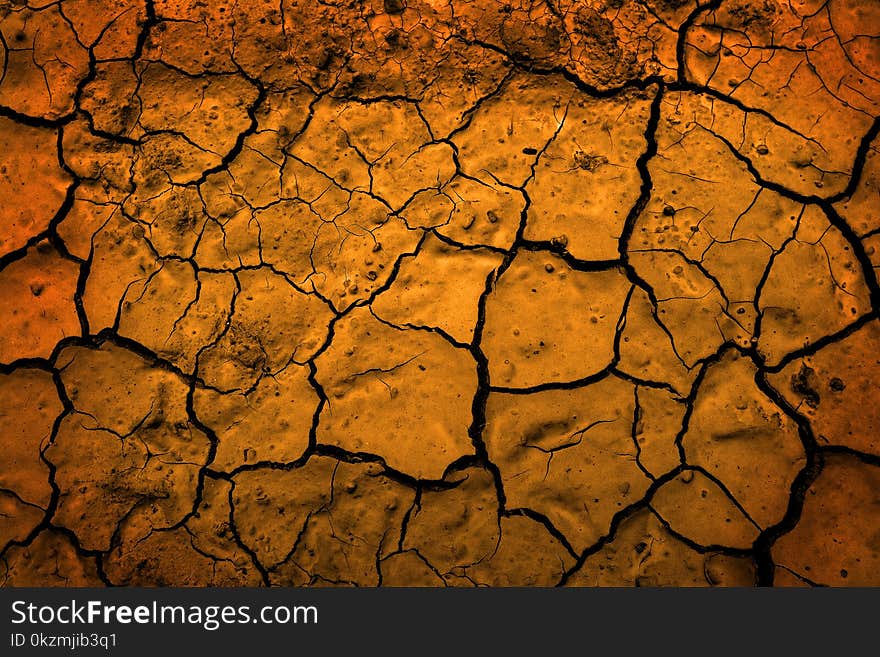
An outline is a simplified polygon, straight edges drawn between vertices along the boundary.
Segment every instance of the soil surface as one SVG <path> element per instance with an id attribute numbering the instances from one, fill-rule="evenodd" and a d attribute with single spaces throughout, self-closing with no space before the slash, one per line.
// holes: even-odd
<path id="1" fill-rule="evenodd" d="M 880 4 L 855 0 L 371 0 L 207 0 L 0 0 L 0 442 L 0 584 L 7 586 L 177 585 L 622 586 L 880 585 Z"/>

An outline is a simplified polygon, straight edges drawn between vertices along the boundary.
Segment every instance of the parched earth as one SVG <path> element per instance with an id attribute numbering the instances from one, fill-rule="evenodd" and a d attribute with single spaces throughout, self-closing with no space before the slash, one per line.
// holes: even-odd
<path id="1" fill-rule="evenodd" d="M 510 0 L 237 1 L 211 0 L 0 0 L 0 518 L 0 581 L 7 586 L 162 585 L 618 586 L 879 585 L 880 562 L 880 4 L 855 0 Z"/>

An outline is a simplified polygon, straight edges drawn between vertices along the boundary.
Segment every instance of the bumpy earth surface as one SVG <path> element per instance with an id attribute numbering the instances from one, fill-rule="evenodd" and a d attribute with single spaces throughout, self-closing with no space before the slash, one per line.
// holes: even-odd
<path id="1" fill-rule="evenodd" d="M 855 0 L 372 0 L 203 0 L 0 0 L 0 582 L 8 586 L 157 585 L 621 586 L 880 585 L 880 54 L 880 3 Z"/>

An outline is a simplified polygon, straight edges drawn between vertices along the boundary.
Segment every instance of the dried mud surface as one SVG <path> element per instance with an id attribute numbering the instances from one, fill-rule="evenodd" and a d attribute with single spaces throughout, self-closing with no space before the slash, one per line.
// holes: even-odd
<path id="1" fill-rule="evenodd" d="M 163 585 L 624 586 L 880 585 L 880 64 L 880 4 L 853 0 L 482 0 L 264 1 L 184 0 L 0 0 L 0 499 L 0 582 L 7 586 Z"/>

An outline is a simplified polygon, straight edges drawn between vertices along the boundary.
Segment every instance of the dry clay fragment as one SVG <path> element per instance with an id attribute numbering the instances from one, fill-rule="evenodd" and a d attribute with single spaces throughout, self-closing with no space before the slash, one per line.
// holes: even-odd
<path id="1" fill-rule="evenodd" d="M 757 5 L 746 0 L 737 0 L 723 4 L 718 10 L 702 12 L 686 35 L 685 66 L 689 78 L 698 85 L 705 85 L 759 111 L 746 112 L 715 99 L 704 104 L 716 113 L 718 121 L 706 122 L 749 156 L 763 177 L 801 194 L 834 194 L 846 187 L 859 144 L 858 137 L 868 131 L 880 105 L 880 85 L 873 46 L 865 48 L 858 40 L 872 41 L 873 31 L 864 27 L 877 24 L 875 5 L 851 0 L 793 5 L 773 0 Z"/>
<path id="2" fill-rule="evenodd" d="M 681 358 L 676 352 L 674 343 L 658 319 L 657 313 L 647 293 L 640 287 L 635 287 L 627 307 L 619 347 L 620 360 L 617 364 L 617 370 L 643 380 L 666 383 L 673 387 L 679 394 L 685 394 L 690 390 L 692 381 L 696 373 L 696 369 L 687 367 Z"/>
<path id="3" fill-rule="evenodd" d="M 110 553 L 105 563 L 106 576 L 117 586 L 183 586 L 189 587 L 250 586 L 260 585 L 259 572 L 238 569 L 235 564 L 200 553 L 193 545 L 193 538 L 186 529 L 178 528 L 168 531 L 154 531 L 148 536 L 133 540 L 123 530 L 120 540 L 122 544 Z"/>
<path id="4" fill-rule="evenodd" d="M 876 520 L 880 511 L 880 470 L 875 466 L 844 456 L 829 456 L 820 475 L 807 491 L 800 520 L 793 530 L 779 539 L 773 546 L 772 555 L 774 562 L 811 581 L 830 586 L 877 586 L 880 582 L 880 529 Z"/>
<path id="5" fill-rule="evenodd" d="M 304 465 L 291 469 L 260 468 L 241 472 L 235 476 L 231 497 L 232 509 L 232 520 L 243 543 L 267 569 L 271 570 L 286 560 L 294 549 L 311 516 L 331 503 L 332 479 L 339 462 L 329 458 L 319 457 L 309 459 Z"/>
<path id="6" fill-rule="evenodd" d="M 434 143 L 414 104 L 392 101 L 363 104 L 350 102 L 343 103 L 336 112 L 335 121 L 345 136 L 346 144 L 355 149 L 370 166 L 370 190 L 395 210 L 399 209 L 415 194 L 422 189 L 441 186 L 455 174 L 452 148 L 447 143 Z"/>
<path id="7" fill-rule="evenodd" d="M 719 479 L 750 516 L 762 527 L 774 525 L 781 520 L 787 511 L 792 482 L 805 463 L 805 455 L 796 424 L 766 397 L 755 385 L 756 369 L 751 361 L 735 352 L 728 352 L 718 363 L 711 365 L 700 383 L 687 428 L 682 441 L 686 460 L 689 464 L 699 466 Z"/>
<path id="8" fill-rule="evenodd" d="M 489 182 L 495 180 L 512 187 L 522 187 L 532 174 L 532 169 L 537 160 L 537 154 L 545 148 L 563 124 L 568 105 L 580 95 L 576 88 L 561 78 L 532 78 L 524 75 L 512 78 L 501 91 L 480 105 L 465 129 L 451 137 L 457 146 L 461 170 L 470 176 Z"/>
<path id="9" fill-rule="evenodd" d="M 627 215 L 639 196 L 641 181 L 635 162 L 646 148 L 645 133 L 651 104 L 650 97 L 645 92 L 635 92 L 608 99 L 596 100 L 581 96 L 572 98 L 566 107 L 559 134 L 542 154 L 535 171 L 535 176 L 526 187 L 531 203 L 524 235 L 526 239 L 547 242 L 565 240 L 565 249 L 575 257 L 584 260 L 612 260 L 619 256 L 618 243 Z"/>
<path id="10" fill-rule="evenodd" d="M 437 233 L 462 244 L 474 246 L 483 245 L 509 250 L 515 240 L 525 206 L 525 199 L 521 191 L 504 186 L 491 180 L 487 181 L 461 176 L 457 176 L 439 191 L 427 190 L 419 193 L 401 213 L 410 227 L 434 228 Z"/>
<path id="11" fill-rule="evenodd" d="M 631 253 L 651 252 L 675 254 L 682 258 L 675 262 L 655 260 L 658 271 L 642 274 L 655 284 L 658 296 L 670 297 L 661 275 L 674 279 L 697 263 L 723 298 L 723 309 L 730 315 L 718 318 L 728 339 L 732 338 L 748 348 L 756 313 L 753 300 L 770 258 L 792 235 L 802 206 L 774 192 L 760 187 L 745 164 L 737 159 L 726 144 L 711 131 L 712 106 L 699 96 L 672 93 L 661 103 L 661 116 L 657 134 L 658 154 L 647 163 L 653 187 L 651 196 L 637 219 L 628 247 Z M 694 312 L 701 304 L 703 292 L 699 291 L 689 304 Z M 703 329 L 707 337 L 714 328 L 710 320 Z M 698 161 L 692 156 L 696 151 L 702 154 Z"/>
<path id="12" fill-rule="evenodd" d="M 283 585 L 303 585 L 318 581 L 370 585 L 378 584 L 377 559 L 390 553 L 396 545 L 404 515 L 412 502 L 413 493 L 384 476 L 377 464 L 347 464 L 325 457 L 312 457 L 302 466 L 289 470 L 263 468 L 239 473 L 235 478 L 232 496 L 234 521 L 242 540 L 269 571 L 272 582 Z"/>
<path id="13" fill-rule="evenodd" d="M 571 390 L 558 390 L 527 394 L 490 394 L 486 412 L 487 422 L 485 440 L 490 459 L 498 466 L 509 508 L 528 508 L 545 515 L 579 552 L 607 533 L 613 514 L 642 498 L 650 482 L 636 462 L 637 448 L 631 434 L 635 400 L 632 385 L 610 376 L 595 384 Z"/>
<path id="14" fill-rule="evenodd" d="M 646 587 L 669 586 L 751 586 L 755 584 L 755 568 L 750 559 L 734 557 L 711 551 L 698 551 L 672 535 L 653 513 L 645 508 L 624 520 L 612 540 L 586 559 L 583 564 L 567 581 L 568 586 L 631 586 Z"/>
<path id="15" fill-rule="evenodd" d="M 89 72 L 89 58 L 85 48 L 78 39 L 73 27 L 65 18 L 60 5 L 46 4 L 37 11 L 25 6 L 16 7 L 14 11 L 8 11 L 8 4 L 0 16 L 0 29 L 5 57 L 0 83 L 0 105 L 23 114 L 56 120 L 73 110 L 78 85 Z"/>
<path id="16" fill-rule="evenodd" d="M 506 57 L 501 53 L 476 45 L 468 45 L 451 40 L 444 43 L 443 58 L 438 64 L 434 49 L 427 59 L 433 76 L 432 84 L 425 89 L 423 97 L 419 103 L 419 109 L 435 135 L 444 137 L 461 126 L 466 120 L 470 112 L 480 99 L 492 93 L 502 82 L 508 71 Z"/>
<path id="17" fill-rule="evenodd" d="M 6 587 L 43 587 L 47 586 L 68 587 L 102 587 L 103 583 L 98 574 L 95 558 L 81 555 L 68 537 L 61 533 L 52 531 L 43 531 L 27 546 L 15 546 L 6 551 L 0 561 L 0 584 Z"/>
<path id="18" fill-rule="evenodd" d="M 80 110 L 90 116 L 96 130 L 106 133 L 135 138 L 143 136 L 143 129 L 138 122 L 140 100 L 136 96 L 138 81 L 134 65 L 129 61 L 110 61 L 96 64 L 94 75 L 84 87 L 79 102 Z"/>
<path id="19" fill-rule="evenodd" d="M 314 289 L 329 299 L 336 309 L 343 311 L 359 301 L 366 300 L 388 280 L 395 262 L 402 255 L 413 252 L 421 236 L 419 231 L 409 230 L 402 219 L 388 216 L 387 208 L 374 199 L 359 193 L 351 197 L 343 214 L 330 220 L 322 220 L 309 242 L 311 263 L 314 273 L 307 279 Z"/>
<path id="20" fill-rule="evenodd" d="M 282 181 L 281 170 L 284 157 L 276 134 L 268 130 L 247 137 L 241 150 L 225 169 L 210 175 L 200 188 L 208 206 L 217 203 L 221 198 L 229 207 L 236 205 L 241 208 L 263 208 L 278 202 L 282 194 Z M 208 199 L 212 194 L 216 194 L 220 198 Z"/>
<path id="21" fill-rule="evenodd" d="M 106 193 L 99 183 L 86 183 L 78 186 L 71 206 L 64 218 L 57 226 L 58 235 L 71 255 L 84 260 L 88 259 L 92 249 L 92 242 L 93 238 L 115 213 L 119 212 L 119 206 L 115 203 L 116 192 Z"/>
<path id="22" fill-rule="evenodd" d="M 488 275 L 501 264 L 502 256 L 485 250 L 460 250 L 449 246 L 437 239 L 428 237 L 415 257 L 404 257 L 397 275 L 388 290 L 379 295 L 371 306 L 377 316 L 398 326 L 423 326 L 440 329 L 460 343 L 471 343 L 478 316 L 478 303 L 485 289 Z"/>
<path id="23" fill-rule="evenodd" d="M 148 205 L 161 210 L 164 204 L 163 195 L 176 188 L 170 185 L 187 185 L 183 189 L 195 191 L 193 184 L 201 180 L 206 173 L 222 165 L 222 155 L 201 148 L 181 133 L 165 131 L 151 132 L 141 139 L 135 153 L 135 161 L 132 170 L 132 182 L 136 192 L 127 200 L 126 209 L 131 216 L 139 217 L 139 205 Z"/>
<path id="24" fill-rule="evenodd" d="M 74 531 L 86 549 L 107 549 L 121 519 L 141 516 L 148 526 L 158 528 L 173 526 L 192 510 L 195 499 L 199 471 L 206 461 L 209 449 L 209 438 L 190 423 L 186 407 L 188 386 L 174 374 L 154 366 L 130 351 L 106 343 L 98 348 L 70 347 L 59 354 L 58 365 L 65 390 L 75 409 L 61 421 L 53 444 L 47 449 L 46 458 L 57 467 L 55 480 L 61 492 L 54 522 Z"/>
<path id="25" fill-rule="evenodd" d="M 145 154 L 136 161 L 134 181 L 135 191 L 124 199 L 123 212 L 129 218 L 137 222 L 137 230 L 133 235 L 145 235 L 152 250 L 161 256 L 188 260 L 196 249 L 208 219 L 201 196 L 196 188 L 175 186 L 169 180 L 169 176 L 185 171 L 184 163 L 177 161 L 178 156 L 185 158 L 187 164 L 195 160 L 179 153 L 172 143 L 165 144 L 158 141 L 159 137 L 153 137 L 143 145 Z M 169 162 L 157 162 L 150 159 L 150 152 L 156 157 L 167 158 Z M 165 167 L 170 171 L 164 174 Z"/>
<path id="26" fill-rule="evenodd" d="M 505 587 L 509 586 L 548 587 L 556 585 L 562 578 L 563 574 L 574 564 L 574 558 L 559 541 L 541 524 L 527 517 L 515 516 L 500 518 L 500 540 L 496 549 L 489 557 L 466 569 L 464 576 L 479 586 Z"/>
<path id="27" fill-rule="evenodd" d="M 388 587 L 440 587 L 446 585 L 445 581 L 440 573 L 415 549 L 411 548 L 407 550 L 396 552 L 386 557 L 381 561 L 380 568 L 382 578 L 381 585 Z"/>
<path id="28" fill-rule="evenodd" d="M 58 469 L 56 481 L 62 493 L 53 522 L 74 532 L 84 548 L 92 550 L 107 550 L 120 522 L 127 516 L 143 514 L 152 527 L 169 527 L 180 521 L 192 508 L 196 493 L 198 464 L 183 460 L 193 457 L 206 461 L 208 441 L 204 438 L 197 454 L 187 454 L 189 434 L 143 430 L 123 441 L 117 434 L 94 427 L 79 415 L 65 417 L 59 428 L 56 441 L 47 453 L 47 457 Z"/>
<path id="29" fill-rule="evenodd" d="M 816 206 L 810 206 L 800 220 L 795 237 L 773 261 L 769 274 L 758 298 L 758 306 L 762 315 L 758 348 L 769 364 L 776 364 L 787 354 L 843 329 L 872 311 L 870 295 L 861 267 L 844 235 L 830 224 L 828 219 Z"/>
<path id="30" fill-rule="evenodd" d="M 40 524 L 46 516 L 46 511 L 40 507 L 24 501 L 12 491 L 0 491 L 0 551 L 4 550 L 14 542 L 21 544 L 27 541 L 29 536 Z"/>
<path id="31" fill-rule="evenodd" d="M 0 196 L 3 200 L 3 220 L 0 224 L 0 256 L 25 246 L 28 240 L 46 230 L 64 201 L 70 177 L 59 164 L 57 147 L 58 133 L 54 130 L 26 126 L 4 117 L 0 117 L 0 152 L 3 158 L 0 168 Z"/>
<path id="32" fill-rule="evenodd" d="M 811 356 L 790 363 L 781 371 L 768 377 L 771 384 L 808 419 L 820 444 L 842 445 L 867 453 L 880 455 L 880 407 L 876 383 L 880 374 L 880 325 L 874 320 L 843 339 L 830 343 Z"/>
<path id="33" fill-rule="evenodd" d="M 139 295 L 127 294 L 122 305 L 118 331 L 121 336 L 130 338 L 189 373 L 194 371 L 198 353 L 217 338 L 225 325 L 235 290 L 235 280 L 231 274 L 222 273 L 194 272 L 190 264 L 176 261 L 165 261 L 139 290 Z"/>
<path id="34" fill-rule="evenodd" d="M 329 503 L 311 514 L 289 557 L 273 571 L 270 577 L 272 583 L 286 586 L 312 584 L 375 586 L 379 583 L 378 562 L 396 549 L 404 517 L 413 502 L 413 491 L 381 474 L 382 468 L 377 464 L 340 462 L 334 469 Z"/>
<path id="35" fill-rule="evenodd" d="M 143 517 L 135 516 L 124 524 L 116 544 L 102 563 L 108 578 L 116 585 L 133 586 L 257 586 L 262 580 L 249 555 L 235 543 L 230 524 L 229 490 L 232 484 L 222 480 L 206 479 L 201 501 L 195 515 L 187 521 L 186 525 L 169 530 L 153 530 Z"/>
<path id="36" fill-rule="evenodd" d="M 633 429 L 633 435 L 638 448 L 637 459 L 642 468 L 655 477 L 659 477 L 679 466 L 681 461 L 676 441 L 682 427 L 685 414 L 687 410 L 686 400 L 662 389 L 640 386 L 635 389 L 636 414 Z"/>
<path id="37" fill-rule="evenodd" d="M 78 182 L 75 192 L 78 196 L 84 187 L 83 183 L 98 186 L 103 194 L 113 194 L 117 199 L 120 192 L 131 192 L 131 167 L 133 166 L 135 150 L 133 146 L 95 135 L 91 131 L 88 121 L 83 117 L 65 125 L 59 150 L 67 170 L 77 178 Z M 91 235 L 84 235 L 80 238 L 86 238 Z"/>
<path id="38" fill-rule="evenodd" d="M 205 478 L 203 488 L 201 502 L 195 514 L 187 520 L 186 526 L 192 539 L 192 546 L 198 553 L 209 555 L 214 559 L 230 563 L 240 574 L 248 570 L 247 577 L 249 581 L 256 575 L 252 570 L 255 565 L 253 555 L 244 549 L 233 530 L 232 519 L 231 494 L 234 482 L 222 479 Z"/>
<path id="39" fill-rule="evenodd" d="M 287 150 L 291 155 L 321 172 L 342 188 L 351 191 L 367 191 L 371 190 L 370 164 L 358 150 L 353 147 L 351 138 L 338 118 L 346 111 L 361 106 L 357 104 L 349 105 L 341 103 L 330 97 L 326 97 L 312 107 L 312 117 L 305 130 Z"/>
<path id="40" fill-rule="evenodd" d="M 497 495 L 491 473 L 473 468 L 451 474 L 447 479 L 456 485 L 450 490 L 423 492 L 412 512 L 403 545 L 405 549 L 386 559 L 382 566 L 383 584 L 392 586 L 408 580 L 434 585 L 475 586 L 554 586 L 575 560 L 568 550 L 538 522 L 523 516 L 497 517 Z M 459 541 L 454 537 L 463 535 L 472 537 L 472 542 Z"/>
<path id="41" fill-rule="evenodd" d="M 673 532 L 703 548 L 722 547 L 741 549 L 750 549 L 762 529 L 744 515 L 742 511 L 712 479 L 699 472 L 685 470 L 682 474 L 661 486 L 651 499 L 651 508 Z"/>
<path id="42" fill-rule="evenodd" d="M 601 89 L 613 89 L 640 76 L 661 72 L 660 59 L 671 64 L 670 53 L 674 36 L 671 26 L 664 21 L 674 22 L 671 17 L 658 21 L 657 16 L 662 7 L 656 7 L 656 3 L 646 4 L 634 3 L 610 4 L 595 4 L 573 5 L 571 10 L 565 12 L 566 40 L 572 39 L 571 53 L 566 47 L 555 47 L 553 55 L 560 63 L 576 73 L 580 79 L 587 81 Z M 638 46 L 644 41 L 652 42 L 649 48 Z M 525 18 L 530 13 L 522 12 Z"/>
<path id="43" fill-rule="evenodd" d="M 446 478 L 446 482 L 454 485 L 451 489 L 424 491 L 410 516 L 402 548 L 415 550 L 441 577 L 448 578 L 463 574 L 467 569 L 488 559 L 497 551 L 501 537 L 498 510 L 498 499 L 492 475 L 485 469 L 473 467 L 449 473 Z M 459 540 L 459 536 L 468 536 L 468 541 Z"/>
<path id="44" fill-rule="evenodd" d="M 303 292 L 292 285 L 290 281 L 266 268 L 252 270 L 244 270 L 235 274 L 239 289 L 234 298 L 231 317 L 227 327 L 218 340 L 199 353 L 197 371 L 207 384 L 225 390 L 246 390 L 256 384 L 263 375 L 276 374 L 293 363 L 303 364 L 316 353 L 326 338 L 333 311 L 315 295 Z"/>
<path id="45" fill-rule="evenodd" d="M 269 250 L 274 248 L 272 240 L 279 241 L 278 236 L 263 238 L 263 224 L 241 198 L 232 195 L 227 190 L 215 188 L 214 183 L 221 181 L 220 176 L 214 176 L 201 186 L 200 190 L 206 206 L 205 211 L 211 219 L 204 223 L 195 251 L 194 260 L 203 268 L 219 270 L 234 270 L 244 267 L 257 267 L 263 264 L 272 264 L 279 270 L 289 275 L 297 282 L 301 282 L 295 268 L 280 266 L 269 254 Z M 267 245 L 266 252 L 262 252 L 263 242 Z M 269 207 L 278 208 L 283 201 Z"/>
<path id="46" fill-rule="evenodd" d="M 323 269 L 321 258 L 314 258 L 316 237 L 323 231 L 333 231 L 335 224 L 322 218 L 320 211 L 325 208 L 316 207 L 316 203 L 303 200 L 283 200 L 253 213 L 253 220 L 247 223 L 257 228 L 261 247 L 260 258 L 265 262 L 284 272 L 299 284 L 304 284 L 317 269 Z M 362 222 L 372 214 L 376 222 L 384 221 L 387 211 L 380 205 L 371 201 L 361 201 L 362 196 L 350 197 L 346 194 L 341 196 L 339 206 L 335 205 L 327 216 L 331 218 L 344 211 L 345 205 L 352 199 L 361 213 L 360 218 Z M 224 228 L 224 247 L 232 253 L 242 255 L 242 250 L 237 245 L 236 232 L 232 229 L 249 215 L 240 212 Z M 326 193 L 322 201 L 329 205 L 333 194 L 325 183 L 321 190 Z M 301 177 L 297 175 L 297 184 L 304 186 Z M 297 194 L 304 194 L 303 189 L 297 189 Z M 377 276 L 378 272 L 373 271 L 373 277 Z"/>
<path id="47" fill-rule="evenodd" d="M 237 29 L 240 24 L 257 20 L 254 16 L 242 17 L 237 21 L 230 20 L 230 14 L 236 3 L 225 1 L 208 3 L 173 0 L 155 0 L 155 12 L 159 22 L 150 32 L 144 46 L 144 58 L 150 60 L 161 60 L 190 74 L 197 79 L 206 73 L 215 71 L 234 72 L 238 68 L 233 61 L 232 54 L 242 38 Z M 260 11 L 257 6 L 252 5 L 247 9 Z"/>
<path id="48" fill-rule="evenodd" d="M 51 436 L 53 424 L 63 410 L 51 373 L 40 370 L 20 369 L 7 374 L 0 374 L 0 433 L 3 437 L 4 458 L 0 470 L 0 489 L 13 491 L 20 502 L 40 508 L 46 508 L 49 503 L 52 491 L 49 481 L 49 468 L 41 458 L 41 451 Z"/>
<path id="49" fill-rule="evenodd" d="M 132 57 L 135 50 L 142 23 L 146 18 L 145 0 L 106 0 L 97 5 L 89 0 L 67 0 L 63 8 L 65 17 L 69 18 L 80 41 L 93 49 L 96 59 Z"/>
<path id="50" fill-rule="evenodd" d="M 159 266 L 148 242 L 144 239 L 145 231 L 143 227 L 126 221 L 118 212 L 109 217 L 106 223 L 94 236 L 92 242 L 91 264 L 83 296 L 83 305 L 88 319 L 91 332 L 96 333 L 103 329 L 115 326 L 122 299 L 129 295 L 135 300 L 151 274 L 158 270 Z"/>
<path id="51" fill-rule="evenodd" d="M 213 430 L 218 440 L 212 468 L 222 471 L 230 471 L 240 466 L 261 462 L 287 463 L 299 459 L 308 447 L 312 421 L 318 407 L 319 397 L 309 380 L 309 369 L 303 366 L 291 365 L 275 375 L 263 377 L 253 390 L 223 394 L 211 389 L 196 388 L 193 399 L 193 407 L 200 420 Z"/>
<path id="52" fill-rule="evenodd" d="M 489 362 L 490 377 L 495 387 L 526 388 L 545 383 L 574 381 L 597 373 L 610 365 L 615 356 L 615 339 L 631 285 L 625 276 L 616 268 L 600 271 L 577 271 L 557 256 L 521 250 L 508 269 L 500 276 L 486 302 L 486 319 L 481 346 Z"/>
<path id="53" fill-rule="evenodd" d="M 333 445 L 352 452 L 363 452 L 380 456 L 389 466 L 417 478 L 440 479 L 449 464 L 473 450 L 468 432 L 472 418 L 472 403 L 477 385 L 476 363 L 468 350 L 454 347 L 439 335 L 426 331 L 397 329 L 380 322 L 365 308 L 356 308 L 336 324 L 332 344 L 316 360 L 317 380 L 324 390 L 328 401 L 322 409 L 317 435 L 318 443 Z"/>
<path id="54" fill-rule="evenodd" d="M 687 370 L 691 370 L 700 362 L 712 356 L 727 339 L 735 339 L 745 347 L 749 342 L 749 337 L 727 311 L 727 304 L 714 282 L 704 274 L 696 264 L 687 263 L 683 255 L 675 251 L 632 251 L 629 259 L 640 277 L 650 285 L 657 299 L 656 317 L 672 338 L 674 352 L 681 359 Z"/>
<path id="55" fill-rule="evenodd" d="M 48 358 L 59 341 L 66 337 L 80 334 L 81 330 L 74 300 L 80 268 L 76 263 L 61 257 L 48 242 L 42 242 L 29 250 L 23 259 L 11 262 L 0 273 L 0 305 L 4 310 L 1 325 L 5 336 L 0 344 L 0 362 L 8 363 L 21 358 Z"/>
<path id="56" fill-rule="evenodd" d="M 159 63 L 149 63 L 142 72 L 137 94 L 141 100 L 139 122 L 146 131 L 174 130 L 182 133 L 199 148 L 220 157 L 231 151 L 239 136 L 249 125 L 248 108 L 257 97 L 257 89 L 243 78 L 237 75 L 205 75 L 195 80 Z M 171 97 L 175 102 L 168 102 Z"/>
<path id="57" fill-rule="evenodd" d="M 261 247 L 258 260 L 270 265 L 289 276 L 297 284 L 316 291 L 328 299 L 336 309 L 343 311 L 354 304 L 368 299 L 387 282 L 396 261 L 401 255 L 413 252 L 421 236 L 419 231 L 409 230 L 402 219 L 390 216 L 387 206 L 365 194 L 345 192 L 325 181 L 318 181 L 315 201 L 286 200 L 253 213 L 239 211 L 223 226 L 222 247 L 229 259 L 244 257 L 246 262 L 254 259 L 253 238 L 257 237 Z M 301 176 L 294 176 L 297 181 L 297 198 L 305 193 L 301 187 L 307 185 Z M 197 259 L 202 262 L 201 252 Z"/>
<path id="58" fill-rule="evenodd" d="M 863 237 L 870 233 L 876 235 L 880 228 L 880 138 L 876 138 L 871 144 L 867 151 L 859 183 L 852 195 L 839 202 L 835 207 L 857 235 Z"/>

